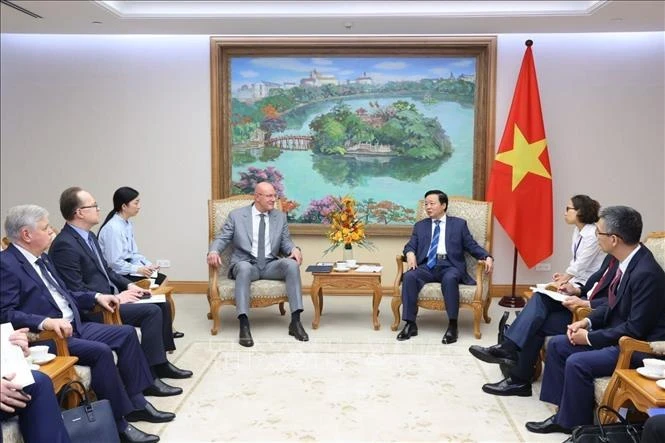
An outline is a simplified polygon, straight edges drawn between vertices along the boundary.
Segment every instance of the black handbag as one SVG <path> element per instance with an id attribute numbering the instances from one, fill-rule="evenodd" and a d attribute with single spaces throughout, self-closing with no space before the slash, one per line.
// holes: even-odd
<path id="1" fill-rule="evenodd" d="M 119 436 L 110 402 L 105 399 L 92 402 L 88 399 L 84 385 L 77 381 L 71 381 L 64 386 L 59 395 L 59 399 L 61 410 L 67 395 L 72 391 L 81 397 L 80 406 L 70 409 L 61 412 L 65 427 L 68 433 L 72 443 L 88 443 L 90 442 L 119 443 Z M 74 389 L 75 384 L 80 389 Z"/>
<path id="2" fill-rule="evenodd" d="M 572 441 L 575 443 L 640 443 L 643 426 L 642 424 L 631 424 L 625 419 L 615 410 L 605 405 L 598 407 L 595 413 L 597 425 L 585 425 L 574 428 L 572 432 Z M 601 423 L 599 414 L 602 409 L 614 415 L 619 419 L 619 423 L 605 425 Z"/>

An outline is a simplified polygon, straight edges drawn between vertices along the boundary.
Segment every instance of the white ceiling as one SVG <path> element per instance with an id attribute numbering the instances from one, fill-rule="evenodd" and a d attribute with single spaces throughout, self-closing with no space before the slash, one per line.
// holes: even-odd
<path id="1" fill-rule="evenodd" d="M 539 1 L 535 2 L 457 1 L 285 1 L 157 2 L 45 1 L 12 1 L 17 5 L 43 18 L 34 18 L 6 5 L 2 0 L 0 28 L 2 33 L 73 34 L 194 34 L 217 35 L 291 35 L 418 34 L 500 34 L 504 33 L 613 32 L 665 31 L 665 2 L 661 1 Z M 108 8 L 114 5 L 118 8 L 115 12 Z"/>

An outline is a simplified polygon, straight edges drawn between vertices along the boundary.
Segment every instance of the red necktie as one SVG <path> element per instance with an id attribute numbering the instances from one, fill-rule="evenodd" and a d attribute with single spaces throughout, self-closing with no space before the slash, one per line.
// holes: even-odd
<path id="1" fill-rule="evenodd" d="M 622 276 L 622 270 L 618 269 L 615 277 L 612 281 L 609 287 L 608 294 L 608 301 L 610 308 L 614 307 L 616 300 L 616 291 Z"/>
<path id="2" fill-rule="evenodd" d="M 592 292 L 588 296 L 589 301 L 593 299 L 604 285 L 605 281 L 610 278 L 615 274 L 617 268 L 618 262 L 616 259 L 612 258 L 610 262 L 606 271 L 598 282 L 593 288 Z"/>

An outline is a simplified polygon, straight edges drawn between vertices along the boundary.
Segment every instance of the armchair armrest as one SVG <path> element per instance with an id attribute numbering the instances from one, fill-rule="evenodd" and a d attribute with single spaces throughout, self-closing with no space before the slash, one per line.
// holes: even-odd
<path id="1" fill-rule="evenodd" d="M 151 282 L 150 281 L 148 278 L 145 278 L 134 282 L 133 283 L 142 289 L 150 289 Z"/>
<path id="2" fill-rule="evenodd" d="M 396 260 L 396 274 L 393 286 L 393 292 L 395 296 L 400 296 L 400 292 L 399 287 L 402 281 L 404 272 L 404 267 L 403 263 L 406 262 L 406 257 L 401 254 L 397 254 L 395 258 Z"/>
<path id="3" fill-rule="evenodd" d="M 28 338 L 29 342 L 53 341 L 55 345 L 56 349 L 56 356 L 70 356 L 66 339 L 60 337 L 53 331 L 42 331 L 38 333 L 28 333 Z"/>
<path id="4" fill-rule="evenodd" d="M 114 310 L 114 312 L 110 312 L 99 305 L 95 305 L 95 306 L 92 310 L 93 313 L 98 314 L 102 314 L 104 324 L 113 325 L 121 325 L 123 324 L 120 317 L 119 307 Z"/>
<path id="5" fill-rule="evenodd" d="M 578 321 L 588 317 L 591 312 L 592 312 L 592 308 L 588 307 L 578 307 L 573 314 L 573 321 Z"/>
<path id="6" fill-rule="evenodd" d="M 619 343 L 620 351 L 615 370 L 620 369 L 625 369 L 629 368 L 632 356 L 634 352 L 654 353 L 654 351 L 648 342 L 639 340 L 626 336 L 620 338 Z"/>

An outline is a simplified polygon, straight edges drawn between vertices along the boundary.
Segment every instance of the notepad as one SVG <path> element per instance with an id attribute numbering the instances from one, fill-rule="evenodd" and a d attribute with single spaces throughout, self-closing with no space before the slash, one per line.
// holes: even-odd
<path id="1" fill-rule="evenodd" d="M 149 298 L 143 299 L 133 302 L 134 304 L 149 303 L 166 303 L 165 294 L 154 294 Z"/>
<path id="2" fill-rule="evenodd" d="M 11 323 L 5 323 L 1 325 L 0 337 L 1 344 L 0 367 L 0 371 L 3 377 L 14 372 L 15 376 L 11 381 L 23 387 L 33 384 L 35 381 L 27 361 L 20 346 L 11 344 L 9 337 L 14 331 L 13 327 Z"/>
<path id="3" fill-rule="evenodd" d="M 361 265 L 354 271 L 361 273 L 377 273 L 382 271 L 383 266 L 373 265 Z"/>
<path id="4" fill-rule="evenodd" d="M 332 264 L 328 265 L 320 265 L 316 264 L 318 265 L 310 265 L 306 268 L 306 272 L 319 273 L 329 273 L 331 272 L 333 268 Z"/>
<path id="5" fill-rule="evenodd" d="M 545 289 L 541 289 L 536 287 L 531 287 L 529 288 L 535 292 L 541 293 L 548 296 L 553 299 L 560 302 L 563 302 L 567 296 L 568 295 L 557 292 Z"/>

